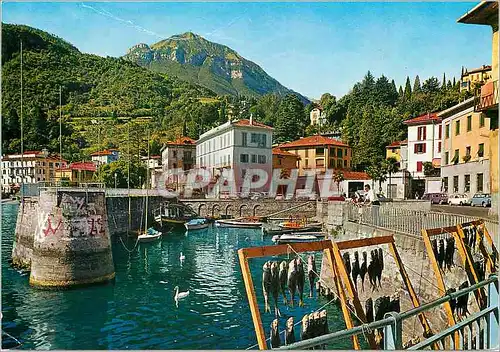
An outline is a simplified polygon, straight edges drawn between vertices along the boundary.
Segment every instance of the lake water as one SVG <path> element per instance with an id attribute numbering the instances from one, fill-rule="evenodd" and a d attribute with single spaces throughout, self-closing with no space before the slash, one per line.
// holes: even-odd
<path id="1" fill-rule="evenodd" d="M 186 235 L 182 232 L 170 234 L 156 243 L 140 245 L 130 254 L 118 240 L 113 243 L 113 252 L 116 274 L 115 283 L 61 291 L 48 291 L 31 288 L 28 283 L 29 276 L 20 274 L 7 263 L 11 256 L 17 210 L 17 204 L 2 204 L 2 330 L 21 341 L 20 349 L 245 349 L 257 343 L 237 255 L 238 248 L 272 244 L 270 237 L 262 237 L 261 230 L 211 228 L 206 230 L 190 232 Z M 273 317 L 263 313 L 262 281 L 262 265 L 268 258 L 251 259 L 250 264 L 266 335 Z M 295 320 L 327 303 L 326 298 L 305 298 L 305 308 L 281 308 L 284 317 L 280 321 L 280 331 L 284 328 L 285 319 L 289 316 L 294 316 Z M 339 308 L 331 303 L 327 306 L 330 331 L 345 329 L 345 325 Z M 181 291 L 189 290 L 191 294 L 176 307 L 173 288 L 178 285 Z M 347 339 L 329 348 L 349 349 L 353 347 Z M 3 347 L 9 347 L 14 342 L 7 335 L 2 334 Z M 182 265 L 179 258 L 181 252 L 186 256 Z M 299 339 L 300 330 L 297 325 L 295 338 Z M 317 254 L 317 267 L 320 268 L 320 256 Z M 134 242 L 130 241 L 127 245 L 132 249 Z"/>

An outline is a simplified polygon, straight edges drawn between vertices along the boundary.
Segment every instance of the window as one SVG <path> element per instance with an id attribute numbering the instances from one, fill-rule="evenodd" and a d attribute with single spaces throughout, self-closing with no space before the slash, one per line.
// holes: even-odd
<path id="1" fill-rule="evenodd" d="M 324 148 L 316 148 L 316 155 L 324 155 Z"/>
<path id="2" fill-rule="evenodd" d="M 446 125 L 445 126 L 445 138 L 449 138 L 450 136 L 450 125 L 448 124 Z"/>
<path id="3" fill-rule="evenodd" d="M 174 150 L 173 153 L 173 158 L 176 158 L 177 156 L 177 151 Z"/>
<path id="4" fill-rule="evenodd" d="M 307 149 L 305 149 L 305 157 L 307 158 L 309 155 L 309 150 Z"/>
<path id="5" fill-rule="evenodd" d="M 454 153 L 454 157 L 452 161 L 453 164 L 457 164 L 459 161 L 459 151 L 457 148 Z"/>
<path id="6" fill-rule="evenodd" d="M 249 161 L 249 155 L 247 154 L 240 154 L 240 162 L 244 163 L 248 163 Z"/>
<path id="7" fill-rule="evenodd" d="M 460 133 L 460 122 L 459 120 L 455 122 L 455 135 L 459 135 Z"/>
<path id="8" fill-rule="evenodd" d="M 231 164 L 231 156 L 229 153 L 228 158 L 228 164 Z"/>
<path id="9" fill-rule="evenodd" d="M 247 146 L 247 134 L 246 132 L 242 132 L 242 146 Z"/>
<path id="10" fill-rule="evenodd" d="M 483 175 L 482 173 L 478 173 L 477 176 L 477 192 L 483 192 Z"/>
<path id="11" fill-rule="evenodd" d="M 329 168 L 335 168 L 335 159 L 331 158 L 329 161 Z"/>
<path id="12" fill-rule="evenodd" d="M 454 176 L 453 179 L 453 192 L 456 192 L 454 193 L 458 192 L 458 180 L 459 182 L 458 176 Z"/>
<path id="13" fill-rule="evenodd" d="M 417 154 L 421 154 L 426 152 L 426 143 L 416 143 L 414 146 L 414 153 Z"/>
<path id="14" fill-rule="evenodd" d="M 342 168 L 342 166 L 343 164 L 341 159 L 337 159 L 337 168 L 340 168 L 338 169 Z"/>
<path id="15" fill-rule="evenodd" d="M 264 155 L 259 155 L 258 158 L 258 162 L 261 164 L 265 164 L 266 162 L 266 156 Z"/>
<path id="16" fill-rule="evenodd" d="M 251 162 L 253 163 L 257 163 L 257 155 L 253 154 L 251 156 Z"/>
<path id="17" fill-rule="evenodd" d="M 317 159 L 316 162 L 316 167 L 322 167 L 320 168 L 324 167 L 324 159 Z"/>
<path id="18" fill-rule="evenodd" d="M 481 113 L 479 117 L 479 126 L 480 128 L 485 126 L 485 115 Z"/>
<path id="19" fill-rule="evenodd" d="M 347 168 L 348 166 L 347 160 L 344 160 L 344 168 Z"/>
<path id="20" fill-rule="evenodd" d="M 470 157 L 471 153 L 471 148 L 472 147 L 468 146 L 466 148 L 466 155 L 469 155 Z"/>
<path id="21" fill-rule="evenodd" d="M 445 152 L 445 165 L 448 165 L 449 163 L 449 152 Z"/>
<path id="22" fill-rule="evenodd" d="M 464 183 L 465 181 L 464 188 L 464 192 L 470 192 L 470 175 L 464 175 Z"/>
<path id="23" fill-rule="evenodd" d="M 483 157 L 484 155 L 484 143 L 481 143 L 480 145 L 479 143 L 478 154 L 479 157 Z"/>
<path id="24" fill-rule="evenodd" d="M 335 156 L 336 150 L 336 148 L 332 147 L 334 148 L 330 148 L 330 156 Z"/>
<path id="25" fill-rule="evenodd" d="M 420 126 L 422 127 L 418 127 L 417 134 L 417 140 L 421 141 L 422 140 L 426 140 L 426 126 Z"/>
<path id="26" fill-rule="evenodd" d="M 423 168 L 423 163 L 422 161 L 418 161 L 417 164 L 417 172 L 422 172 Z"/>
<path id="27" fill-rule="evenodd" d="M 468 132 L 472 130 L 472 116 L 470 115 L 468 116 L 467 117 L 467 130 Z"/>
<path id="28" fill-rule="evenodd" d="M 442 145 L 441 142 L 438 142 L 438 148 L 437 152 L 440 153 L 441 153 L 441 149 Z"/>
<path id="29" fill-rule="evenodd" d="M 257 143 L 258 141 L 258 137 L 257 139 L 258 134 L 256 133 L 251 133 L 251 143 Z"/>
<path id="30" fill-rule="evenodd" d="M 438 128 L 438 138 L 441 139 L 442 139 L 442 125 L 439 125 Z"/>
<path id="31" fill-rule="evenodd" d="M 444 177 L 442 181 L 443 182 L 442 185 L 443 192 L 448 192 L 448 177 Z"/>
<path id="32" fill-rule="evenodd" d="M 267 144 L 267 136 L 266 134 L 262 134 L 261 136 L 261 140 L 259 144 L 259 146 L 263 147 L 265 148 Z"/>
<path id="33" fill-rule="evenodd" d="M 337 156 L 338 158 L 342 158 L 343 156 L 343 150 L 340 148 L 338 148 L 337 151 Z"/>

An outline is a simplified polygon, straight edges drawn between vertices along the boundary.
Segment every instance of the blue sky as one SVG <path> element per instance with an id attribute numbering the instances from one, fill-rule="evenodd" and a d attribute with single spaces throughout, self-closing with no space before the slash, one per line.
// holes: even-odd
<path id="1" fill-rule="evenodd" d="M 455 21 L 477 3 L 458 2 L 438 3 L 429 2 L 409 3 L 174 3 L 106 3 L 102 2 L 50 3 L 2 3 L 3 22 L 29 25 L 49 32 L 65 39 L 84 52 L 107 56 L 121 56 L 133 45 L 142 42 L 151 44 L 175 34 L 192 31 L 212 41 L 225 44 L 259 65 L 268 73 L 286 86 L 312 98 L 319 98 L 321 94 L 328 92 L 341 97 L 369 70 L 377 77 L 383 74 L 403 85 L 407 74 L 412 78 L 418 74 L 422 80 L 432 75 L 440 79 L 445 71 L 448 78 L 455 76 L 459 78 L 461 66 L 472 68 L 491 63 L 491 30 L 489 26 L 464 25 Z"/>

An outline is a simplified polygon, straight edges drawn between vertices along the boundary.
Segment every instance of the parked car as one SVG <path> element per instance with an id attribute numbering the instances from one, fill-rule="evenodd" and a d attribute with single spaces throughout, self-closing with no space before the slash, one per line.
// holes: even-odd
<path id="1" fill-rule="evenodd" d="M 379 202 L 391 202 L 394 200 L 391 198 L 387 198 L 385 195 L 381 194 L 376 194 L 376 197 Z"/>
<path id="2" fill-rule="evenodd" d="M 491 207 L 491 195 L 486 193 L 477 193 L 472 197 L 471 202 L 471 206 L 478 206 L 487 207 Z"/>
<path id="3" fill-rule="evenodd" d="M 448 197 L 448 204 L 451 205 L 470 205 L 471 202 L 469 198 L 466 194 L 454 194 Z"/>
<path id="4" fill-rule="evenodd" d="M 430 200 L 431 202 L 431 204 L 447 204 L 448 202 L 448 195 L 445 193 L 425 193 L 422 197 L 423 200 Z"/>

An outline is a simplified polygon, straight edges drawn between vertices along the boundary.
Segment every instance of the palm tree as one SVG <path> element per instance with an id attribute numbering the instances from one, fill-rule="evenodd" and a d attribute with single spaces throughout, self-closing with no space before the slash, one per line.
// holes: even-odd
<path id="1" fill-rule="evenodd" d="M 379 192 L 382 192 L 382 182 L 383 182 L 387 179 L 386 174 L 387 176 L 386 170 L 381 166 L 383 165 L 373 165 L 368 167 L 367 167 L 366 171 L 367 173 L 373 181 L 378 181 L 379 185 Z"/>
<path id="2" fill-rule="evenodd" d="M 392 198 L 391 179 L 391 177 L 393 173 L 397 173 L 399 170 L 400 164 L 398 161 L 395 157 L 388 157 L 384 162 L 384 166 L 385 170 L 389 175 L 388 198 Z"/>

